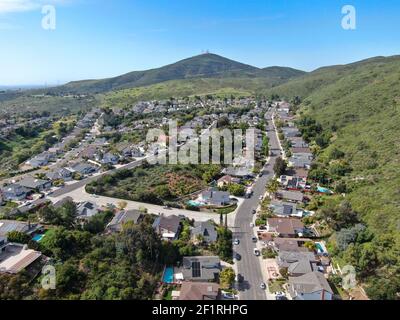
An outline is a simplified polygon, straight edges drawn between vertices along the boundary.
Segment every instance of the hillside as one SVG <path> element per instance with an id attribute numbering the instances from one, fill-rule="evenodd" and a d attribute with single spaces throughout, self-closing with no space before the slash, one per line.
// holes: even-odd
<path id="1" fill-rule="evenodd" d="M 284 67 L 273 67 L 261 69 L 235 61 L 213 54 L 203 54 L 183 60 L 160 68 L 143 71 L 136 71 L 112 78 L 99 80 L 89 80 L 72 82 L 60 87 L 54 88 L 50 91 L 57 92 L 86 93 L 100 93 L 115 90 L 146 86 L 167 81 L 198 78 L 221 78 L 244 77 L 253 78 L 257 77 L 270 79 L 276 83 L 280 84 L 287 80 L 305 74 L 301 71 Z"/>
<path id="2" fill-rule="evenodd" d="M 113 91 L 103 94 L 103 106 L 114 107 L 123 107 L 134 104 L 139 101 L 158 99 L 160 100 L 172 97 L 182 97 L 198 95 L 206 95 L 210 94 L 224 97 L 228 97 L 232 95 L 239 96 L 250 96 L 257 92 L 267 88 L 271 88 L 279 82 L 268 78 L 244 78 L 208 78 L 177 80 L 173 80 L 147 86 Z"/>
<path id="3" fill-rule="evenodd" d="M 351 169 L 350 173 L 336 179 L 345 184 L 348 193 L 346 197 L 373 235 L 373 239 L 364 243 L 351 245 L 337 256 L 345 263 L 355 265 L 358 273 L 367 285 L 369 295 L 375 298 L 394 298 L 400 290 L 400 191 L 400 143 L 398 137 L 400 118 L 400 56 L 386 58 L 378 57 L 343 66 L 336 66 L 319 69 L 301 78 L 291 81 L 267 92 L 289 97 L 300 96 L 303 101 L 300 107 L 300 112 L 317 120 L 323 127 L 325 131 L 332 134 L 331 145 L 318 155 L 319 168 L 325 172 L 332 172 L 333 160 L 328 156 L 334 148 L 344 152 L 343 163 L 348 163 Z M 386 289 L 379 292 L 379 286 Z"/>

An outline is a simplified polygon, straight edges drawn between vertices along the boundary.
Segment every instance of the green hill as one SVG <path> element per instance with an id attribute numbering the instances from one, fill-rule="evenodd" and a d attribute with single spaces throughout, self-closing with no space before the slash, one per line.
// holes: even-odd
<path id="1" fill-rule="evenodd" d="M 279 81 L 268 78 L 201 78 L 181 80 L 173 80 L 142 87 L 111 91 L 103 94 L 103 106 L 114 107 L 120 108 L 131 105 L 139 101 L 158 99 L 160 100 L 172 97 L 182 97 L 198 95 L 212 95 L 224 97 L 228 97 L 232 95 L 237 96 L 249 96 L 253 95 L 258 91 L 264 90 L 266 88 L 270 88 L 279 83 Z"/>
<path id="2" fill-rule="evenodd" d="M 273 67 L 261 69 L 241 63 L 213 54 L 202 54 L 160 68 L 144 71 L 136 71 L 112 78 L 99 80 L 89 80 L 72 82 L 60 87 L 54 88 L 50 91 L 57 92 L 86 93 L 102 93 L 107 91 L 131 88 L 145 86 L 172 80 L 177 80 L 199 78 L 231 78 L 238 77 L 257 78 L 257 77 L 270 79 L 276 83 L 280 84 L 287 80 L 304 74 L 303 71 L 282 67 Z"/>
<path id="3" fill-rule="evenodd" d="M 395 298 L 400 289 L 400 146 L 399 138 L 400 118 L 400 56 L 387 57 L 378 57 L 343 66 L 335 66 L 320 69 L 268 91 L 268 94 L 277 94 L 290 98 L 300 96 L 303 102 L 300 106 L 300 112 L 313 118 L 321 124 L 324 129 L 332 135 L 331 144 L 327 149 L 320 152 L 318 159 L 320 168 L 330 175 L 336 162 L 329 155 L 334 148 L 343 151 L 345 155 L 343 161 L 350 166 L 352 172 L 334 179 L 345 184 L 348 189 L 346 199 L 350 201 L 353 208 L 360 216 L 374 236 L 373 240 L 362 243 L 354 243 L 337 256 L 345 263 L 355 265 L 359 276 L 367 285 L 369 295 L 374 298 Z"/>

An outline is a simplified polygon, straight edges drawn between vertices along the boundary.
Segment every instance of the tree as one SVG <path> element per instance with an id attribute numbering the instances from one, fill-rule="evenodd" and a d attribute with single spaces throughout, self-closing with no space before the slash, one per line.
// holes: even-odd
<path id="1" fill-rule="evenodd" d="M 17 243 L 22 244 L 28 244 L 31 239 L 28 235 L 22 232 L 16 231 L 12 231 L 7 233 L 7 238 L 9 242 Z"/>
<path id="2" fill-rule="evenodd" d="M 117 207 L 119 210 L 123 210 L 127 207 L 128 203 L 125 201 L 120 201 L 117 203 Z"/>
<path id="3" fill-rule="evenodd" d="M 224 268 L 220 273 L 220 284 L 222 289 L 227 289 L 231 288 L 234 283 L 235 279 L 235 273 L 233 269 L 229 267 L 228 268 Z"/>
<path id="4" fill-rule="evenodd" d="M 245 187 L 243 185 L 237 184 L 229 184 L 228 189 L 229 193 L 235 196 L 239 197 L 244 196 L 245 192 Z"/>
<path id="5" fill-rule="evenodd" d="M 280 157 L 278 157 L 274 165 L 274 172 L 277 177 L 278 177 L 285 174 L 286 169 L 287 165 L 285 161 Z"/>

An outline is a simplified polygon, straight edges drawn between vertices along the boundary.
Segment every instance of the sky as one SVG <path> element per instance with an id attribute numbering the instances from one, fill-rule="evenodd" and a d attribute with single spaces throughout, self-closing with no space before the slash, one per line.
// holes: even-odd
<path id="1" fill-rule="evenodd" d="M 0 0 L 0 85 L 48 84 L 53 85 L 75 80 L 102 78 L 123 74 L 131 71 L 155 68 L 197 55 L 207 50 L 234 60 L 260 67 L 280 65 L 310 71 L 323 66 L 348 63 L 375 56 L 386 56 L 400 54 L 400 1 L 394 0 L 180 0 Z M 356 30 L 346 30 L 342 28 L 342 9 L 343 5 L 352 5 L 356 10 Z M 41 11 L 45 5 L 54 5 L 56 17 L 54 30 L 43 29 L 42 20 L 48 16 Z"/>

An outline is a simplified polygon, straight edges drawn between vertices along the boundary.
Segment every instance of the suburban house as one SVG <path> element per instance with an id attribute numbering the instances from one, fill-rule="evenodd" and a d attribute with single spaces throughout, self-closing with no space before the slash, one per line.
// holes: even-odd
<path id="1" fill-rule="evenodd" d="M 179 295 L 177 300 L 196 300 L 200 301 L 205 300 L 219 300 L 221 296 L 220 290 L 220 286 L 216 283 L 202 282 L 183 282 L 180 289 Z"/>
<path id="2" fill-rule="evenodd" d="M 168 240 L 175 240 L 178 238 L 181 227 L 181 218 L 175 215 L 167 216 L 161 215 L 156 218 L 153 224 L 153 228 L 163 239 Z"/>
<path id="3" fill-rule="evenodd" d="M 39 232 L 43 228 L 41 225 L 28 222 L 19 221 L 13 220 L 0 220 L 0 237 L 7 238 L 7 233 L 15 231 L 20 232 L 26 234 L 30 236 L 37 232 Z"/>
<path id="4" fill-rule="evenodd" d="M 247 167 L 243 166 L 239 166 L 235 167 L 231 166 L 222 170 L 222 172 L 224 175 L 228 175 L 239 178 L 243 179 L 252 178 L 254 177 L 254 175 L 251 169 Z"/>
<path id="5" fill-rule="evenodd" d="M 307 154 L 293 154 L 292 157 L 291 156 L 288 160 L 289 167 L 290 166 L 294 168 L 301 168 L 310 169 L 312 161 L 312 156 Z"/>
<path id="6" fill-rule="evenodd" d="M 312 156 L 312 153 L 309 147 L 292 147 L 291 150 L 292 154 L 307 154 Z"/>
<path id="7" fill-rule="evenodd" d="M 276 259 L 277 263 L 280 268 L 287 268 L 288 274 L 292 276 L 299 276 L 311 272 L 319 270 L 317 265 L 318 261 L 315 256 L 313 252 L 285 251 L 280 251 Z"/>
<path id="8" fill-rule="evenodd" d="M 143 220 L 144 216 L 143 212 L 136 210 L 131 210 L 127 211 L 121 211 L 117 212 L 111 221 L 106 227 L 106 231 L 111 232 L 121 232 L 122 230 L 123 224 L 127 223 L 128 222 L 134 222 L 132 223 L 137 224 L 139 223 Z"/>
<path id="9" fill-rule="evenodd" d="M 95 204 L 91 202 L 87 201 L 80 203 L 77 206 L 77 219 L 80 220 L 86 220 L 95 215 L 98 213 L 99 213 L 99 207 Z"/>
<path id="10" fill-rule="evenodd" d="M 49 180 L 54 181 L 59 180 L 68 181 L 72 180 L 72 172 L 68 170 L 65 168 L 61 168 L 47 173 L 46 176 Z"/>
<path id="11" fill-rule="evenodd" d="M 298 191 L 293 191 L 279 190 L 275 193 L 275 197 L 278 199 L 297 203 L 305 201 L 304 200 L 304 194 Z"/>
<path id="12" fill-rule="evenodd" d="M 297 204 L 293 203 L 278 201 L 271 201 L 271 203 L 269 206 L 273 212 L 274 215 L 281 217 L 288 217 L 294 215 L 296 215 L 297 211 L 296 205 Z"/>
<path id="13" fill-rule="evenodd" d="M 280 237 L 288 238 L 292 238 L 303 234 L 304 232 L 304 225 L 300 219 L 292 218 L 267 218 L 267 232 L 272 232 L 276 234 Z"/>
<path id="14" fill-rule="evenodd" d="M 285 127 L 283 128 L 282 129 L 283 133 L 286 138 L 299 137 L 301 134 L 299 130 L 297 128 L 293 127 Z"/>
<path id="15" fill-rule="evenodd" d="M 310 272 L 298 277 L 289 277 L 288 286 L 288 291 L 290 295 L 293 300 L 332 300 L 333 296 L 333 292 L 328 282 L 322 273 L 318 272 Z"/>
<path id="16" fill-rule="evenodd" d="M 6 186 L 2 189 L 2 193 L 4 198 L 4 200 L 12 200 L 19 201 L 25 199 L 27 195 L 29 190 L 22 186 L 18 184 L 12 184 L 7 186 Z"/>
<path id="17" fill-rule="evenodd" d="M 18 182 L 19 185 L 26 188 L 30 190 L 41 192 L 47 190 L 51 188 L 52 184 L 50 181 L 40 179 L 36 179 L 33 177 L 27 177 L 22 180 Z"/>
<path id="18" fill-rule="evenodd" d="M 302 252 L 307 252 L 309 251 L 304 245 L 305 242 L 311 241 L 310 239 L 300 238 L 285 238 L 277 237 L 273 239 L 273 245 L 275 250 L 277 251 L 281 251 Z"/>
<path id="19" fill-rule="evenodd" d="M 305 189 L 307 182 L 307 176 L 305 177 L 301 177 L 286 175 L 281 175 L 278 179 L 278 181 L 281 185 L 284 188 L 288 190 L 300 190 Z"/>
<path id="20" fill-rule="evenodd" d="M 55 158 L 54 154 L 48 153 L 43 153 L 39 155 L 38 155 L 31 159 L 26 162 L 26 164 L 33 168 L 38 168 L 44 166 L 45 166 L 51 161 L 55 160 Z"/>
<path id="21" fill-rule="evenodd" d="M 67 203 L 69 202 L 73 202 L 73 199 L 71 197 L 67 196 L 68 197 L 65 197 L 60 200 L 59 200 L 53 204 L 53 207 L 57 209 L 61 207 Z"/>
<path id="22" fill-rule="evenodd" d="M 182 269 L 183 279 L 187 281 L 206 281 L 217 282 L 219 278 L 219 274 L 221 270 L 220 258 L 217 256 L 193 256 L 191 257 L 184 257 L 183 262 Z"/>
<path id="23" fill-rule="evenodd" d="M 36 251 L 34 250 L 28 249 L 26 245 L 10 243 L 3 247 L 3 248 L 0 252 L 0 273 L 5 273 L 16 274 L 25 269 L 35 262 L 42 256 L 41 252 Z"/>
<path id="24" fill-rule="evenodd" d="M 119 156 L 111 153 L 107 153 L 103 155 L 101 160 L 99 161 L 103 164 L 108 164 L 113 165 L 118 164 L 119 160 Z"/>
<path id="25" fill-rule="evenodd" d="M 229 192 L 221 191 L 216 191 L 215 189 L 211 188 L 207 190 L 202 192 L 199 197 L 199 201 L 208 205 L 219 206 L 229 205 L 230 203 L 230 196 Z"/>
<path id="26" fill-rule="evenodd" d="M 291 142 L 292 148 L 307 148 L 309 147 L 308 143 L 305 142 L 302 137 L 290 137 L 287 139 Z"/>
<path id="27" fill-rule="evenodd" d="M 212 222 L 213 221 L 208 221 L 202 222 L 196 221 L 193 228 L 191 232 L 191 236 L 194 241 L 197 241 L 200 236 L 202 240 L 202 241 L 206 243 L 211 243 L 216 241 L 217 239 L 217 232 L 215 226 Z"/>
<path id="28" fill-rule="evenodd" d="M 144 155 L 144 153 L 137 147 L 125 147 L 121 152 L 124 157 L 143 157 Z"/>
<path id="29" fill-rule="evenodd" d="M 83 175 L 88 175 L 93 173 L 97 171 L 97 168 L 87 163 L 81 162 L 79 162 L 71 166 L 71 168 L 70 168 L 72 172 L 77 172 Z"/>
<path id="30" fill-rule="evenodd" d="M 229 175 L 224 175 L 224 176 L 220 178 L 217 182 L 217 186 L 220 188 L 224 187 L 225 186 L 229 185 L 233 183 L 240 183 L 241 181 L 241 179 L 239 178 L 233 177 Z"/>

